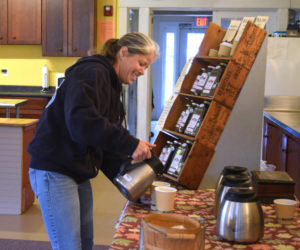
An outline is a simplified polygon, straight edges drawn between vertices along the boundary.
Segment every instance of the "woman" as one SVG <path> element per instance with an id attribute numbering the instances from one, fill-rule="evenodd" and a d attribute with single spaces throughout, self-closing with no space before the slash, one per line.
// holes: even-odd
<path id="1" fill-rule="evenodd" d="M 78 62 L 66 70 L 64 81 L 48 104 L 40 120 L 33 139 L 28 148 L 31 155 L 30 168 L 29 172 L 31 185 L 38 199 L 49 238 L 53 249 L 77 250 L 82 249 L 92 249 L 93 243 L 93 206 L 91 185 L 89 179 L 95 177 L 100 169 L 111 179 L 119 170 L 120 165 L 124 159 L 130 156 L 135 160 L 143 160 L 151 157 L 150 148 L 156 146 L 145 141 L 139 140 L 131 135 L 122 125 L 125 114 L 120 98 L 123 83 L 130 85 L 141 75 L 154 60 L 158 54 L 158 45 L 148 37 L 140 33 L 129 33 L 118 39 L 111 39 L 106 42 L 100 55 L 95 55 L 81 58 Z"/>

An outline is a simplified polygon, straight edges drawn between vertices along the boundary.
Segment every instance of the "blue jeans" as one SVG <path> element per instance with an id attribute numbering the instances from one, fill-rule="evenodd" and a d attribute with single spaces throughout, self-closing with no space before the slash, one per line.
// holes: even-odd
<path id="1" fill-rule="evenodd" d="M 93 207 L 92 190 L 90 181 L 78 184 L 70 177 L 55 172 L 33 169 L 29 168 L 29 175 L 32 188 L 35 194 L 38 199 L 47 232 L 53 249 L 56 250 L 92 250 L 93 246 Z"/>

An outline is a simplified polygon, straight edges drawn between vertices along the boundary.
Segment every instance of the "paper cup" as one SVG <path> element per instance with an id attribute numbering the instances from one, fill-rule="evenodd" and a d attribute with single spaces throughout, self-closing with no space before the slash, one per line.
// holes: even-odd
<path id="1" fill-rule="evenodd" d="M 173 210 L 174 210 L 174 202 L 177 190 L 176 188 L 170 187 L 165 187 L 159 186 L 161 187 L 155 187 L 156 204 L 156 208 L 161 212 L 169 212 Z"/>
<path id="2" fill-rule="evenodd" d="M 232 43 L 232 47 L 230 53 L 230 57 L 232 57 L 234 53 L 238 43 L 238 41 L 234 40 L 233 45 Z"/>
<path id="3" fill-rule="evenodd" d="M 157 210 L 156 205 L 156 199 L 155 190 L 154 192 L 155 187 L 161 186 L 165 186 L 169 187 L 170 185 L 170 183 L 161 181 L 154 181 L 151 186 L 150 190 L 151 198 L 151 209 L 153 210 Z"/>
<path id="4" fill-rule="evenodd" d="M 210 49 L 209 52 L 209 56 L 213 57 L 217 57 L 218 55 L 218 50 L 214 49 Z"/>
<path id="5" fill-rule="evenodd" d="M 275 199 L 274 201 L 276 213 L 276 216 L 279 222 L 279 223 L 286 224 L 290 223 L 293 219 L 297 202 L 295 200 L 287 199 Z"/>
<path id="6" fill-rule="evenodd" d="M 230 52 L 232 47 L 232 44 L 227 42 L 222 42 L 220 45 L 219 51 L 218 52 L 218 56 L 221 57 L 228 57 L 230 56 Z"/>

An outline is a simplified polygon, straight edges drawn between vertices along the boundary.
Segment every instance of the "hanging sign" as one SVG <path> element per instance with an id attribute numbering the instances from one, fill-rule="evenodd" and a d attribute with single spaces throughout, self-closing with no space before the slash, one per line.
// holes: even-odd
<path id="1" fill-rule="evenodd" d="M 207 27 L 208 25 L 208 18 L 206 17 L 201 16 L 197 16 L 195 20 L 195 26 L 198 27 Z"/>

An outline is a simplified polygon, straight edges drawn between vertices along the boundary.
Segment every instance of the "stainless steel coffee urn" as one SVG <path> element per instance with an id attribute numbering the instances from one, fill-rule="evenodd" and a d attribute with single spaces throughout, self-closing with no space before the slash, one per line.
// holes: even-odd
<path id="1" fill-rule="evenodd" d="M 221 206 L 223 201 L 226 194 L 230 188 L 237 187 L 245 189 L 253 189 L 251 180 L 249 176 L 250 175 L 241 174 L 239 175 L 228 175 L 223 178 L 218 190 L 218 191 L 215 196 L 215 200 L 214 211 L 216 217 L 217 217 Z"/>
<path id="2" fill-rule="evenodd" d="M 217 234 L 223 239 L 240 243 L 252 243 L 256 242 L 263 237 L 264 233 L 264 221 L 263 212 L 260 204 L 258 200 L 255 195 L 254 191 L 249 189 L 231 188 L 226 194 L 221 208 L 218 215 L 217 224 Z"/>

